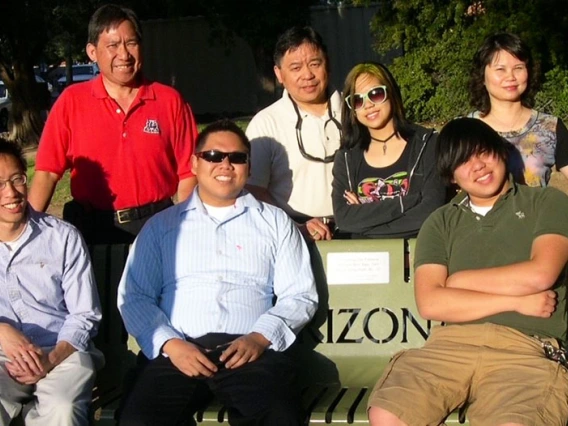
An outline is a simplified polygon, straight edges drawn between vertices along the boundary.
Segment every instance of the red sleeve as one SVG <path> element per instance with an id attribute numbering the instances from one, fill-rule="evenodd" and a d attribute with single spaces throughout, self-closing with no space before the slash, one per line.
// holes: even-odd
<path id="1" fill-rule="evenodd" d="M 180 180 L 194 176 L 191 170 L 191 156 L 194 152 L 196 137 L 197 139 L 197 125 L 191 109 L 188 103 L 182 101 L 180 116 L 176 127 L 175 140 L 173 146 L 177 164 L 177 173 Z"/>
<path id="2" fill-rule="evenodd" d="M 50 172 L 62 176 L 66 170 L 70 168 L 71 163 L 69 156 L 69 145 L 70 137 L 69 118 L 67 104 L 69 98 L 65 92 L 57 99 L 49 114 L 41 136 L 36 159 L 35 170 Z"/>

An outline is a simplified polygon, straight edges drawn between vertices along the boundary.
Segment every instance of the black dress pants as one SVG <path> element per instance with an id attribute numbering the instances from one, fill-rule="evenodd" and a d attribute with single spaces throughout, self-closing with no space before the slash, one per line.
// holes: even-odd
<path id="1" fill-rule="evenodd" d="M 204 407 L 215 395 L 227 409 L 231 426 L 299 426 L 304 424 L 300 394 L 295 385 L 295 369 L 287 355 L 283 353 L 267 350 L 259 359 L 236 369 L 221 369 L 211 378 L 196 378 L 185 375 L 174 366 L 169 358 L 161 356 L 148 362 L 143 366 L 131 391 L 123 403 L 119 421 L 120 426 L 160 426 L 195 425 L 193 414 Z M 231 340 L 235 338 L 218 340 L 216 344 Z M 217 345 L 203 345 L 211 349 Z"/>

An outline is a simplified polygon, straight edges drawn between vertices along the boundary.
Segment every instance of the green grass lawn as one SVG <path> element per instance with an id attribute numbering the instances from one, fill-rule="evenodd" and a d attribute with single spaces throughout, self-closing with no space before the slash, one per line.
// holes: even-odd
<path id="1" fill-rule="evenodd" d="M 67 202 L 71 200 L 70 183 L 70 175 L 67 171 L 57 185 L 49 207 L 48 212 L 57 216 L 61 216 L 63 205 Z M 35 151 L 31 153 L 26 154 L 28 164 L 27 173 L 29 183 L 28 184 L 28 188 L 30 187 L 35 171 Z"/>

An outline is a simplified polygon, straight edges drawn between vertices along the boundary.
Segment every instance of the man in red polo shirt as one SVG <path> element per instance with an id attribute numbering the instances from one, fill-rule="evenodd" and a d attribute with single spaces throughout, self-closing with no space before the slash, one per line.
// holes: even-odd
<path id="1" fill-rule="evenodd" d="M 89 23 L 87 53 L 90 59 L 98 63 L 101 74 L 93 80 L 73 85 L 65 89 L 51 111 L 42 135 L 36 160 L 36 170 L 29 197 L 30 204 L 38 211 L 46 211 L 58 181 L 68 168 L 71 172 L 71 193 L 74 199 L 64 207 L 64 218 L 77 226 L 83 233 L 88 243 L 132 242 L 146 220 L 155 213 L 171 205 L 175 193 L 180 201 L 188 197 L 195 185 L 195 179 L 190 168 L 190 158 L 193 152 L 197 129 L 191 110 L 178 92 L 167 86 L 145 80 L 141 71 L 142 64 L 141 29 L 137 16 L 132 10 L 114 5 L 104 5 L 94 13 Z"/>

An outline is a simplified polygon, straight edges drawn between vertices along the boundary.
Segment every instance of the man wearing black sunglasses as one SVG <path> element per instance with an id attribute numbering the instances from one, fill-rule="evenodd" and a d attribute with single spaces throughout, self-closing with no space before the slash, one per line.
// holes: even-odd
<path id="1" fill-rule="evenodd" d="M 299 426 L 303 424 L 299 395 L 294 386 L 294 366 L 285 352 L 294 341 L 298 332 L 312 317 L 317 306 L 317 295 L 307 247 L 295 225 L 281 209 L 258 201 L 248 191 L 243 191 L 249 172 L 250 144 L 244 132 L 232 122 L 224 120 L 206 127 L 197 138 L 196 154 L 192 156 L 192 169 L 199 183 L 188 200 L 158 214 L 148 222 L 138 237 L 130 254 L 119 289 L 118 306 L 128 332 L 134 336 L 142 349 L 140 362 L 145 365 L 132 391 L 125 401 L 119 425 L 170 425 L 197 412 L 213 393 L 227 407 L 231 424 Z"/>
<path id="2" fill-rule="evenodd" d="M 274 56 L 276 78 L 285 88 L 282 98 L 255 115 L 247 129 L 247 136 L 251 139 L 253 155 L 251 176 L 248 181 L 248 188 L 260 199 L 281 207 L 299 224 L 304 235 L 314 240 L 331 239 L 331 230 L 328 224 L 333 214 L 331 199 L 332 168 L 334 155 L 339 146 L 341 131 L 340 118 L 341 100 L 338 92 L 328 88 L 328 60 L 326 48 L 320 35 L 309 27 L 294 27 L 282 34 L 276 44 Z"/>

